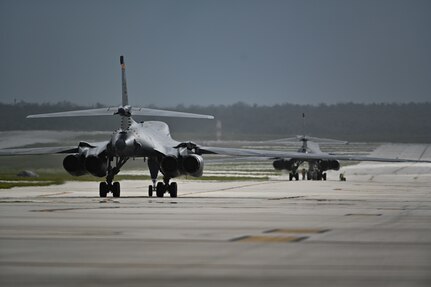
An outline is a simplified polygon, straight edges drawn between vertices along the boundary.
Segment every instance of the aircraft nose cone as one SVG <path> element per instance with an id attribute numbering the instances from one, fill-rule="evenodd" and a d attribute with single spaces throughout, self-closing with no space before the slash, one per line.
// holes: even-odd
<path id="1" fill-rule="evenodd" d="M 123 151 L 126 147 L 126 143 L 124 139 L 118 139 L 115 143 L 115 148 L 120 151 Z"/>

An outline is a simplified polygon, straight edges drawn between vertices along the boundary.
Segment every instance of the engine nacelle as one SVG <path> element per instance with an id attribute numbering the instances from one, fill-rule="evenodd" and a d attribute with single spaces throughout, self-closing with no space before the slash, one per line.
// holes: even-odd
<path id="1" fill-rule="evenodd" d="M 194 154 L 190 154 L 192 155 L 187 155 L 183 157 L 177 158 L 176 156 L 170 155 L 163 158 L 160 164 L 160 168 L 163 174 L 168 177 L 174 178 L 180 175 L 189 175 L 194 177 L 198 177 L 202 176 L 203 172 L 204 164 L 203 158 L 201 156 Z"/>
<path id="2" fill-rule="evenodd" d="M 107 168 L 108 166 L 107 159 L 103 157 L 93 156 L 95 155 L 89 155 L 85 160 L 85 167 L 88 172 L 97 177 L 105 177 L 107 173 Z"/>
<path id="3" fill-rule="evenodd" d="M 64 158 L 63 162 L 63 166 L 66 171 L 70 174 L 74 176 L 81 176 L 87 173 L 87 171 L 85 167 L 84 160 L 77 154 L 73 155 L 69 155 Z"/>
<path id="4" fill-rule="evenodd" d="M 160 168 L 162 172 L 164 175 L 169 177 L 172 178 L 176 177 L 180 175 L 178 159 L 177 157 L 171 155 L 163 158 L 160 164 Z"/>
<path id="5" fill-rule="evenodd" d="M 294 162 L 295 161 L 291 160 L 278 159 L 273 162 L 273 167 L 277 170 L 289 170 L 289 171 L 293 169 Z"/>
<path id="6" fill-rule="evenodd" d="M 202 176 L 203 172 L 204 164 L 203 158 L 200 156 L 195 154 L 191 154 L 182 158 L 182 166 L 185 173 L 194 177 L 198 177 Z"/>
<path id="7" fill-rule="evenodd" d="M 322 161 L 320 165 L 321 165 L 321 169 L 322 171 L 331 170 L 339 170 L 340 168 L 340 162 L 336 160 L 325 160 L 327 161 Z"/>
<path id="8" fill-rule="evenodd" d="M 283 170 L 284 168 L 284 160 L 280 160 L 282 159 L 278 160 L 275 160 L 273 163 L 273 167 L 277 170 Z"/>

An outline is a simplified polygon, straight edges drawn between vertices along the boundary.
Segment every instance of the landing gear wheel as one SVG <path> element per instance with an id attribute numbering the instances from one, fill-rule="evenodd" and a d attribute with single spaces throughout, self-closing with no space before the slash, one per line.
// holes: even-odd
<path id="1" fill-rule="evenodd" d="M 169 186 L 169 191 L 170 195 L 172 198 L 176 198 L 177 196 L 177 184 L 176 182 L 172 182 Z"/>
<path id="2" fill-rule="evenodd" d="M 161 182 L 160 181 L 157 185 L 156 189 L 156 193 L 157 197 L 163 197 L 166 190 L 165 185 Z"/>
<path id="3" fill-rule="evenodd" d="M 112 189 L 113 197 L 117 198 L 120 197 L 120 183 L 118 182 L 114 182 L 112 186 Z"/>
<path id="4" fill-rule="evenodd" d="M 325 173 L 322 174 L 322 178 L 325 182 L 327 178 L 327 174 Z"/>
<path id="5" fill-rule="evenodd" d="M 108 190 L 108 186 L 106 182 L 100 182 L 99 189 L 99 194 L 101 198 L 103 198 L 107 196 Z"/>
<path id="6" fill-rule="evenodd" d="M 151 185 L 149 185 L 148 190 L 148 196 L 151 197 L 153 196 L 153 186 Z"/>
<path id="7" fill-rule="evenodd" d="M 295 173 L 294 177 L 296 180 L 297 182 L 299 179 L 299 173 Z"/>
<path id="8" fill-rule="evenodd" d="M 293 174 L 291 173 L 289 173 L 289 181 L 292 181 L 293 177 Z"/>

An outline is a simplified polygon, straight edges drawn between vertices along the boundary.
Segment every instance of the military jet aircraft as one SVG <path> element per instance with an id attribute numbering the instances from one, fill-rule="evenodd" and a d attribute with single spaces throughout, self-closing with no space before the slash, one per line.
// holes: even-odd
<path id="1" fill-rule="evenodd" d="M 294 179 L 299 180 L 298 168 L 304 163 L 308 163 L 308 169 L 304 175 L 307 180 L 326 180 L 327 176 L 326 171 L 331 170 L 340 170 L 340 160 L 353 161 L 389 161 L 389 159 L 374 158 L 361 156 L 352 156 L 338 155 L 334 153 L 329 153 L 321 151 L 319 143 L 344 144 L 348 144 L 348 141 L 343 141 L 325 138 L 318 138 L 305 135 L 305 114 L 302 112 L 303 126 L 303 135 L 298 135 L 294 137 L 268 141 L 268 143 L 275 143 L 288 144 L 299 141 L 302 142 L 302 146 L 296 151 L 302 155 L 291 157 L 284 157 L 276 158 L 273 162 L 273 167 L 277 170 L 288 170 L 290 182 Z M 313 154 L 313 159 L 308 156 Z"/>
<path id="2" fill-rule="evenodd" d="M 340 164 L 339 160 L 335 159 L 330 160 L 326 159 L 305 159 L 301 157 L 297 158 L 279 158 L 273 161 L 273 167 L 277 170 L 287 170 L 289 173 L 289 180 L 295 179 L 299 180 L 298 168 L 304 163 L 308 163 L 308 169 L 306 172 L 305 176 L 307 180 L 326 180 L 327 178 L 325 171 L 330 170 L 340 170 Z M 330 139 L 313 137 L 303 135 L 299 135 L 292 138 L 288 138 L 270 141 L 272 143 L 278 143 L 287 144 L 296 141 L 302 142 L 302 146 L 298 149 L 298 153 L 310 154 L 326 156 L 332 154 L 321 151 L 319 143 L 316 141 L 335 144 L 347 144 L 349 142 Z M 354 156 L 349 160 L 355 160 Z"/>
<path id="3" fill-rule="evenodd" d="M 339 156 L 292 152 L 199 146 L 191 141 L 185 142 L 178 142 L 171 138 L 168 125 L 164 122 L 156 121 L 136 122 L 131 116 L 150 116 L 183 117 L 207 119 L 213 119 L 213 116 L 186 113 L 137 107 L 133 107 L 129 105 L 126 81 L 126 68 L 123 55 L 120 59 L 122 78 L 122 106 L 114 107 L 33 115 L 28 116 L 28 118 L 42 118 L 92 116 L 119 116 L 121 120 L 121 127 L 114 132 L 109 140 L 97 143 L 80 142 L 77 147 L 59 147 L 8 149 L 0 150 L 0 155 L 60 154 L 68 154 L 63 161 L 63 166 L 68 173 L 74 176 L 79 176 L 89 173 L 97 177 L 106 179 L 99 184 L 99 197 L 106 197 L 108 193 L 112 191 L 113 197 L 120 197 L 120 183 L 114 181 L 114 177 L 119 173 L 123 165 L 131 158 L 146 157 L 152 181 L 148 188 L 148 196 L 152 196 L 154 191 L 158 197 L 163 197 L 167 191 L 171 197 L 177 197 L 177 184 L 170 180 L 181 175 L 188 175 L 196 177 L 202 176 L 204 168 L 203 154 L 219 154 L 233 156 L 255 157 L 276 159 L 295 158 L 306 160 L 325 160 L 329 162 L 342 159 L 350 159 L 349 156 Z M 377 158 L 361 157 L 353 160 L 400 162 L 425 162 L 416 160 Z M 157 182 L 159 170 L 163 175 L 163 182 Z"/>

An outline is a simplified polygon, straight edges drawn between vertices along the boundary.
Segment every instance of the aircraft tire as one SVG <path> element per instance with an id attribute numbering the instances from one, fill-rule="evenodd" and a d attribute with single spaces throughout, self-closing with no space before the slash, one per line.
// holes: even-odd
<path id="1" fill-rule="evenodd" d="M 165 185 L 161 182 L 159 182 L 156 187 L 156 193 L 157 197 L 163 197 L 165 192 Z"/>
<path id="2" fill-rule="evenodd" d="M 149 185 L 148 190 L 148 196 L 151 197 L 153 196 L 153 186 L 151 185 Z"/>
<path id="3" fill-rule="evenodd" d="M 169 191 L 170 195 L 172 198 L 176 198 L 177 196 L 177 184 L 176 182 L 172 182 L 169 186 Z"/>
<path id="4" fill-rule="evenodd" d="M 106 182 L 100 182 L 99 187 L 99 193 L 100 197 L 106 197 L 108 192 L 108 186 Z"/>
<path id="5" fill-rule="evenodd" d="M 296 181 L 300 180 L 299 179 L 299 173 L 296 173 L 294 177 L 295 177 Z"/>
<path id="6" fill-rule="evenodd" d="M 322 178 L 325 182 L 327 178 L 327 174 L 325 173 L 322 174 Z"/>
<path id="7" fill-rule="evenodd" d="M 118 182 L 114 182 L 112 188 L 113 197 L 117 197 L 116 198 L 120 197 L 120 183 Z"/>
<path id="8" fill-rule="evenodd" d="M 293 177 L 293 174 L 291 173 L 289 173 L 289 181 L 292 181 Z"/>

